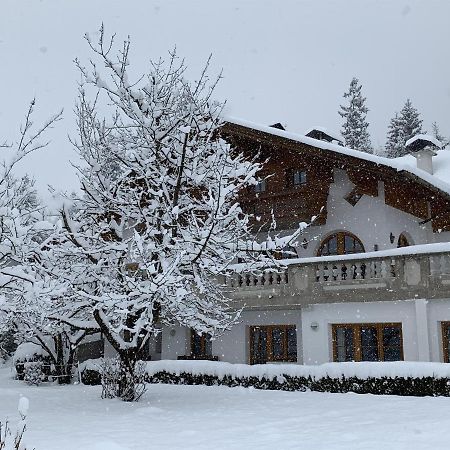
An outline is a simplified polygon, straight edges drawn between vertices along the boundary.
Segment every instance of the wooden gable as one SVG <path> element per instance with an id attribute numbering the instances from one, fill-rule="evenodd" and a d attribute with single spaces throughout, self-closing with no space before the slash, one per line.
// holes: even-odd
<path id="1" fill-rule="evenodd" d="M 240 194 L 240 201 L 244 210 L 261 218 L 255 225 L 257 227 L 270 222 L 272 209 L 279 229 L 295 228 L 300 221 L 310 222 L 312 216 L 318 216 L 313 225 L 323 225 L 327 218 L 326 205 L 334 169 L 345 170 L 350 180 L 355 186 L 355 193 L 359 195 L 378 196 L 378 181 L 384 182 L 385 204 L 417 217 L 419 222 L 431 221 L 433 230 L 450 231 L 450 196 L 410 173 L 405 171 L 399 172 L 393 168 L 343 153 L 326 150 L 276 135 L 235 124 L 228 123 L 223 126 L 223 135 L 232 145 L 252 157 L 258 156 L 261 162 L 265 162 L 261 177 L 267 177 L 266 190 L 256 194 L 252 188 Z M 293 170 L 305 170 L 307 181 L 304 185 L 292 186 L 288 181 L 289 172 Z"/>

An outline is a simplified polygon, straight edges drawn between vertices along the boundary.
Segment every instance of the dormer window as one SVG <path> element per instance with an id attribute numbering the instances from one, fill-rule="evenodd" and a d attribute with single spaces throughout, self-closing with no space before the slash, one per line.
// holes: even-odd
<path id="1" fill-rule="evenodd" d="M 255 185 L 254 186 L 254 192 L 257 193 L 262 193 L 266 191 L 267 185 L 266 179 L 262 179 Z"/>
<path id="2" fill-rule="evenodd" d="M 293 170 L 291 173 L 290 180 L 290 184 L 294 186 L 300 186 L 306 184 L 307 178 L 307 176 L 306 171 L 302 170 Z"/>

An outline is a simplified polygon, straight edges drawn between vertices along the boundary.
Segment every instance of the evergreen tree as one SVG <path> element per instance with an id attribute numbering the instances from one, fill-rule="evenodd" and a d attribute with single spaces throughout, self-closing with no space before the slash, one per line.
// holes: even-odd
<path id="1" fill-rule="evenodd" d="M 422 128 L 422 119 L 420 119 L 420 115 L 416 108 L 413 107 L 409 98 L 405 104 L 400 113 L 400 118 L 404 136 L 405 142 L 418 134 L 423 133 Z"/>
<path id="2" fill-rule="evenodd" d="M 361 92 L 362 86 L 357 78 L 352 78 L 348 92 L 344 93 L 344 98 L 348 100 L 348 106 L 340 105 L 341 111 L 339 111 L 340 116 L 344 118 L 345 121 L 342 127 L 341 133 L 347 146 L 354 149 L 371 153 L 373 152 L 368 129 L 369 124 L 366 119 L 367 112 L 369 111 L 365 104 L 366 98 L 362 96 Z"/>
<path id="3" fill-rule="evenodd" d="M 441 142 L 442 146 L 442 148 L 445 148 L 449 143 L 449 139 L 446 137 L 442 135 L 441 135 L 439 127 L 437 123 L 438 122 L 433 122 L 432 125 L 432 134 L 437 140 Z"/>
<path id="4" fill-rule="evenodd" d="M 394 117 L 391 120 L 389 124 L 388 129 L 386 147 L 386 152 L 388 157 L 394 157 L 401 156 L 404 152 L 404 147 L 405 141 L 403 137 L 403 132 L 401 124 L 401 120 L 398 113 L 396 112 Z"/>
<path id="5" fill-rule="evenodd" d="M 423 133 L 422 128 L 422 120 L 418 111 L 413 106 L 410 100 L 408 98 L 399 114 L 397 112 L 390 122 L 387 135 L 386 149 L 388 156 L 393 158 L 405 155 L 409 152 L 404 148 L 407 141 L 418 134 Z"/>

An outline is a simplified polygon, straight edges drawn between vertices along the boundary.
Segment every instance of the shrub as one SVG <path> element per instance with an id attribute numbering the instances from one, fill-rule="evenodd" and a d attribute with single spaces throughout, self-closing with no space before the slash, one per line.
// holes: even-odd
<path id="1" fill-rule="evenodd" d="M 27 342 L 28 343 L 23 343 L 18 346 L 13 356 L 13 363 L 15 367 L 16 371 L 16 377 L 20 380 L 24 380 L 25 374 L 25 367 L 26 363 L 35 362 L 42 362 L 42 369 L 43 379 L 46 380 L 51 373 L 51 361 L 48 355 L 39 345 Z"/>
<path id="2" fill-rule="evenodd" d="M 81 375 L 81 382 L 86 385 L 100 385 L 102 382 L 100 370 L 90 369 L 86 368 L 81 371 L 80 377 Z"/>
<path id="3" fill-rule="evenodd" d="M 24 363 L 24 380 L 27 384 L 32 385 L 39 385 L 45 378 L 43 371 L 43 361 L 34 361 L 32 362 L 28 362 Z"/>
<path id="4" fill-rule="evenodd" d="M 180 371 L 176 369 L 163 369 L 151 374 L 145 373 L 145 381 L 149 383 L 157 383 L 187 385 L 218 385 L 232 387 L 252 387 L 258 389 L 292 391 L 311 391 L 337 393 L 344 393 L 351 392 L 363 394 L 411 396 L 450 396 L 450 378 L 446 377 L 430 376 L 370 376 L 366 378 L 360 378 L 356 376 L 321 376 L 289 375 L 285 374 L 276 376 L 238 376 L 231 373 L 222 375 L 203 374 L 197 369 L 193 371 Z M 95 383 L 89 382 L 84 384 L 101 384 L 101 376 L 100 369 L 95 370 L 91 364 L 82 374 L 82 380 L 95 380 Z"/>
<path id="5" fill-rule="evenodd" d="M 130 374 L 122 370 L 121 361 L 118 357 L 116 358 L 107 358 L 103 359 L 100 365 L 100 370 L 102 389 L 102 398 L 128 398 L 128 396 L 132 396 L 134 401 L 138 401 L 145 391 L 146 390 L 145 379 L 146 371 L 145 373 L 146 366 L 144 362 L 138 361 L 134 369 L 134 373 Z"/>

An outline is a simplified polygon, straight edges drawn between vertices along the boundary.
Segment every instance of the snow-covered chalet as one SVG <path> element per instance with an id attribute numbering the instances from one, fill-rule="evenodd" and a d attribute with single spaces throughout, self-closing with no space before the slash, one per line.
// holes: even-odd
<path id="1" fill-rule="evenodd" d="M 298 241 L 298 246 L 286 248 L 279 258 L 284 260 L 286 271 L 267 271 L 257 275 L 237 272 L 224 282 L 237 307 L 244 308 L 240 320 L 229 332 L 214 340 L 177 325 L 162 328 L 162 333 L 149 344 L 148 355 L 149 359 L 213 359 L 235 363 L 266 363 L 285 362 L 317 364 L 333 361 L 450 361 L 450 150 L 440 149 L 440 143 L 428 135 L 419 135 L 406 143 L 411 154 L 400 158 L 389 159 L 346 148 L 327 130 L 316 126 L 304 135 L 290 134 L 278 124 L 270 128 L 236 120 L 228 120 L 222 133 L 230 143 L 243 151 L 268 161 L 261 176 L 261 182 L 252 189 L 241 193 L 241 206 L 258 218 L 255 228 L 269 221 L 273 209 L 278 229 L 288 233 L 296 228 L 299 222 L 315 219 Z M 79 350 L 89 356 L 89 344 Z"/>

